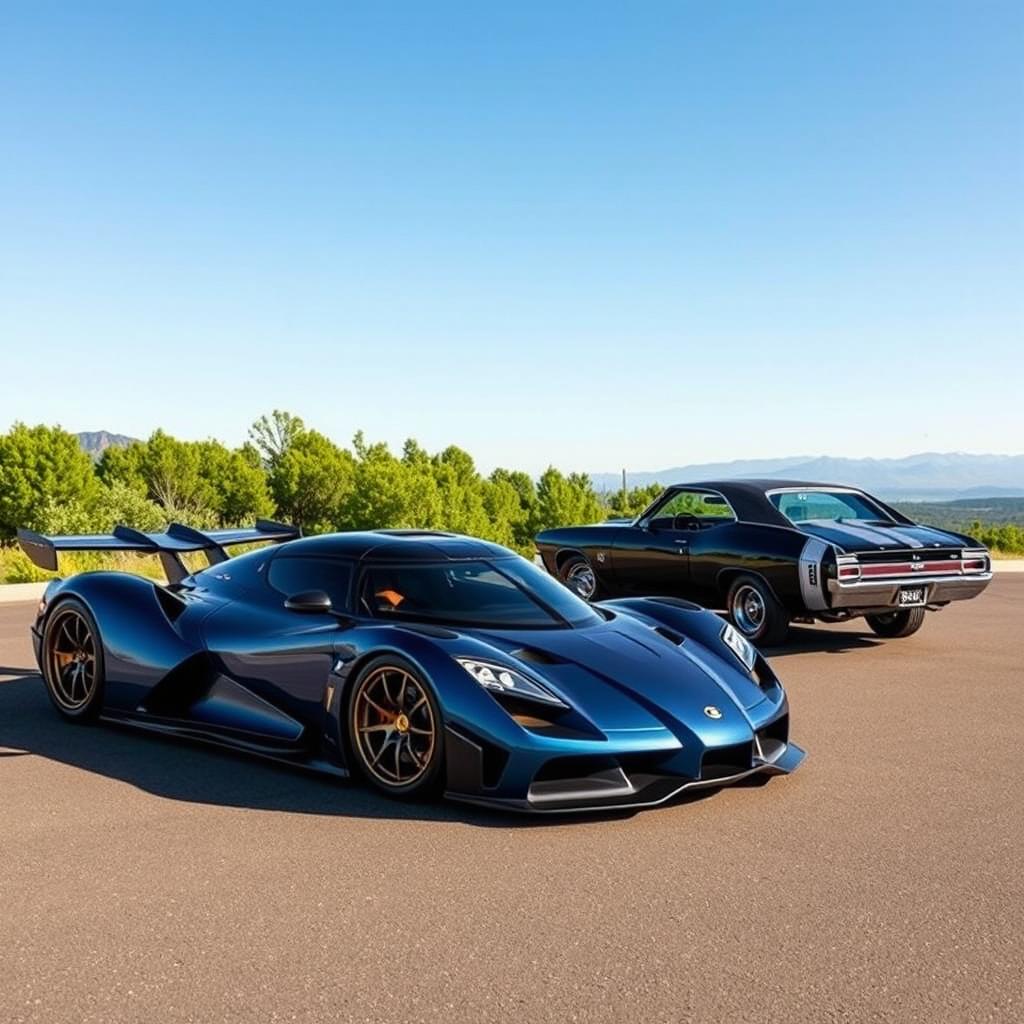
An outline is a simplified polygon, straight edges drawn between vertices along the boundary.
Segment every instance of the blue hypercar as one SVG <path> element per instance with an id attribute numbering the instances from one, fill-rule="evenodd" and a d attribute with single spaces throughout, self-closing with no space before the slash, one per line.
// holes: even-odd
<path id="1" fill-rule="evenodd" d="M 108 719 L 159 732 L 208 741 L 341 775 L 356 774 L 389 795 L 413 797 L 441 790 L 452 798 L 525 811 L 561 811 L 653 805 L 694 786 L 719 786 L 755 773 L 783 774 L 796 769 L 805 753 L 791 742 L 785 691 L 767 663 L 738 632 L 711 613 L 681 599 L 636 597 L 589 605 L 533 564 L 496 544 L 452 534 L 418 531 L 371 531 L 300 538 L 291 527 L 261 521 L 254 529 L 202 532 L 175 524 L 165 534 L 145 534 L 119 526 L 110 536 L 48 537 L 21 530 L 19 540 L 38 565 L 55 569 L 58 550 L 132 550 L 161 556 L 168 584 L 121 572 L 89 572 L 49 584 L 32 628 L 39 664 L 53 705 L 69 720 Z M 277 543 L 229 559 L 224 547 L 258 540 Z M 180 556 L 204 551 L 210 566 L 190 574 Z"/>

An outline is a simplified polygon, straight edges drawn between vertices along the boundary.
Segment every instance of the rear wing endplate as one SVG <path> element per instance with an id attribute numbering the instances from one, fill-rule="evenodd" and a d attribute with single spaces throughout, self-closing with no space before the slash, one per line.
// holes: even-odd
<path id="1" fill-rule="evenodd" d="M 116 526 L 111 534 L 50 536 L 18 528 L 17 537 L 22 548 L 35 565 L 49 571 L 57 571 L 59 551 L 132 551 L 142 554 L 158 554 L 169 583 L 178 583 L 190 573 L 180 558 L 183 552 L 203 551 L 211 565 L 220 563 L 228 558 L 225 548 L 230 546 L 268 541 L 281 542 L 302 536 L 300 528 L 259 518 L 253 528 L 233 528 L 201 531 L 183 524 L 172 523 L 165 533 L 147 533 L 122 525 Z"/>

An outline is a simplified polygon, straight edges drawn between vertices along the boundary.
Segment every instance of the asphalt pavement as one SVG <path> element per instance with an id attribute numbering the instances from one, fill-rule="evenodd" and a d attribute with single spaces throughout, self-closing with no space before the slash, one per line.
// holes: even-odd
<path id="1" fill-rule="evenodd" d="M 630 815 L 553 820 L 523 819 L 452 805 L 404 806 L 352 786 L 224 753 L 103 726 L 67 726 L 52 711 L 33 663 L 28 635 L 32 604 L 0 606 L 0 1022 L 116 1022 L 438 1021 L 846 1022 L 1006 1022 L 1024 1020 L 1024 574 L 999 576 L 982 597 L 930 616 L 919 635 L 881 642 L 860 625 L 796 629 L 788 647 L 769 654 L 790 693 L 793 736 L 810 754 L 795 776 L 735 787 Z"/>

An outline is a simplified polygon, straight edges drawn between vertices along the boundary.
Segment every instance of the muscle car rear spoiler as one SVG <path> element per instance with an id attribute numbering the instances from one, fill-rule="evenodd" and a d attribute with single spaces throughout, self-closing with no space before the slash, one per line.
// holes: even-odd
<path id="1" fill-rule="evenodd" d="M 128 526 L 117 525 L 111 534 L 49 536 L 18 528 L 17 537 L 22 548 L 35 565 L 49 571 L 57 571 L 58 551 L 84 550 L 95 551 L 129 551 L 158 555 L 169 583 L 179 582 L 190 574 L 181 559 L 181 553 L 202 551 L 212 566 L 229 558 L 225 549 L 229 546 L 267 541 L 280 542 L 302 536 L 299 528 L 259 518 L 253 528 L 234 528 L 202 531 L 179 523 L 172 523 L 165 533 L 144 533 Z"/>

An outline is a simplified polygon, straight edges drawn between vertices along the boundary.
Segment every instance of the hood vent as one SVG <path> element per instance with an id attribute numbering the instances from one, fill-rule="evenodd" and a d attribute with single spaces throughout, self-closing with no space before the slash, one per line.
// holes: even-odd
<path id="1" fill-rule="evenodd" d="M 654 631 L 677 646 L 682 646 L 686 637 L 665 626 L 659 625 L 652 628 Z"/>
<path id="2" fill-rule="evenodd" d="M 521 648 L 510 652 L 511 656 L 521 661 L 529 663 L 550 665 L 557 664 L 564 664 L 564 660 L 553 655 L 547 652 L 531 648 Z"/>

